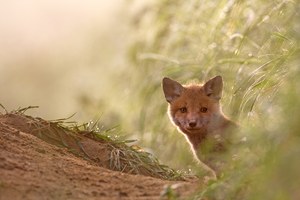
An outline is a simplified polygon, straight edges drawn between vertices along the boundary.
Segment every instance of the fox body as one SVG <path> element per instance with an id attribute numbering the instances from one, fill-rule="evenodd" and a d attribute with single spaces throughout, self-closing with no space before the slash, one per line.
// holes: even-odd
<path id="1" fill-rule="evenodd" d="M 208 81 L 204 84 L 195 84 L 183 85 L 169 78 L 163 78 L 162 85 L 166 100 L 169 104 L 168 113 L 170 118 L 173 123 L 184 135 L 190 144 L 194 154 L 198 159 L 215 171 L 218 171 L 221 166 L 218 154 L 226 151 L 227 147 L 230 142 L 230 135 L 231 129 L 237 127 L 235 123 L 227 118 L 222 112 L 220 104 L 220 100 L 222 95 L 223 82 L 221 76 L 216 76 Z"/>

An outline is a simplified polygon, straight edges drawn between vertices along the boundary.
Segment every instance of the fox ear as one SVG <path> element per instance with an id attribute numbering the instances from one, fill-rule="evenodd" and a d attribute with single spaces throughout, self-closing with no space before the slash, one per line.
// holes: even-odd
<path id="1" fill-rule="evenodd" d="M 172 101 L 180 96 L 184 88 L 183 87 L 181 84 L 169 78 L 165 77 L 162 81 L 162 85 L 165 97 L 167 101 L 167 102 L 171 103 Z"/>
<path id="2" fill-rule="evenodd" d="M 222 77 L 220 76 L 216 76 L 205 83 L 203 87 L 204 87 L 204 90 L 207 96 L 211 97 L 217 100 L 221 99 L 222 94 L 223 84 Z"/>

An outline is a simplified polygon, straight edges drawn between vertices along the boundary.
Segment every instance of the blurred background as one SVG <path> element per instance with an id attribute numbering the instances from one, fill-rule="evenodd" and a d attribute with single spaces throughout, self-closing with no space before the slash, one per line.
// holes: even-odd
<path id="1" fill-rule="evenodd" d="M 98 119 L 103 129 L 119 126 L 121 131 L 119 134 L 125 137 L 138 140 L 137 144 L 155 154 L 163 163 L 180 170 L 193 170 L 197 168 L 185 139 L 171 124 L 166 113 L 167 107 L 160 85 L 163 77 L 168 76 L 181 82 L 192 81 L 204 81 L 215 75 L 222 75 L 224 80 L 223 110 L 227 115 L 241 124 L 244 128 L 241 135 L 248 137 L 247 148 L 251 150 L 251 157 L 238 149 L 244 159 L 238 166 L 239 174 L 230 175 L 223 180 L 232 186 L 226 189 L 221 185 L 208 188 L 204 194 L 232 198 L 246 193 L 255 199 L 294 199 L 299 193 L 300 178 L 299 141 L 300 98 L 299 43 L 300 31 L 299 0 L 288 0 L 266 1 L 261 0 L 245 1 L 231 0 L 209 1 L 158 0 L 154 1 L 123 0 L 95 1 L 64 0 L 22 1 L 11 0 L 0 2 L 0 103 L 8 110 L 31 106 L 39 106 L 38 109 L 31 110 L 27 113 L 47 119 L 64 118 L 76 113 L 72 120 L 82 123 Z M 256 192 L 268 188 L 271 184 L 278 189 L 276 193 Z M 249 189 L 248 185 L 258 179 L 260 183 Z"/>
<path id="2" fill-rule="evenodd" d="M 88 120 L 84 110 L 80 105 L 87 95 L 95 103 L 105 96 L 110 96 L 111 86 L 115 83 L 111 80 L 113 76 L 112 72 L 116 72 L 125 67 L 124 61 L 127 46 L 130 36 L 128 29 L 129 11 L 124 2 L 119 0 L 107 1 L 91 1 L 83 3 L 82 1 L 49 1 L 38 2 L 33 0 L 18 1 L 1 2 L 0 11 L 0 79 L 1 103 L 8 109 L 13 109 L 30 105 L 37 105 L 41 107 L 34 112 L 43 117 L 50 118 L 56 118 L 69 115 L 74 112 L 78 113 L 75 117 L 79 120 Z"/>

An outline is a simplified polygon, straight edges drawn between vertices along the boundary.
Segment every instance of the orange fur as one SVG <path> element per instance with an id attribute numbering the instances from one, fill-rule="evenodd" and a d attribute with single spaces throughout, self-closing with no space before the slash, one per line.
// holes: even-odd
<path id="1" fill-rule="evenodd" d="M 219 101 L 222 95 L 223 82 L 221 76 L 218 76 L 206 82 L 204 85 L 196 84 L 182 85 L 175 81 L 164 77 L 162 85 L 166 99 L 169 104 L 168 113 L 170 118 L 173 123 L 184 135 L 189 143 L 196 157 L 212 169 L 218 171 L 221 166 L 217 155 L 220 153 L 225 152 L 230 140 L 230 131 L 233 128 L 238 126 L 223 114 Z"/>

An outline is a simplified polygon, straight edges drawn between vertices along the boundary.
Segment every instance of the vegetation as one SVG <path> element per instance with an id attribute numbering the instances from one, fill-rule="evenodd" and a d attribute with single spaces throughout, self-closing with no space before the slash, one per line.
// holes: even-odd
<path id="1" fill-rule="evenodd" d="M 224 96 L 222 100 L 225 113 L 240 123 L 243 128 L 241 132 L 237 134 L 237 139 L 246 138 L 245 144 L 234 149 L 239 159 L 226 169 L 220 180 L 211 184 L 195 198 L 208 197 L 215 199 L 295 199 L 300 196 L 298 188 L 300 181 L 300 174 L 296 171 L 300 168 L 299 151 L 300 142 L 299 137 L 300 98 L 299 37 L 300 33 L 299 14 L 299 1 L 280 0 L 274 1 L 255 0 L 251 1 L 228 0 L 214 1 L 201 1 L 166 0 L 155 2 L 144 9 L 143 14 L 138 14 L 134 20 L 133 28 L 137 30 L 136 39 L 130 50 L 131 67 L 122 72 L 122 78 L 129 81 L 123 89 L 129 93 L 123 101 L 130 107 L 124 107 L 126 130 L 131 130 L 137 134 L 143 146 L 149 146 L 161 160 L 173 166 L 186 169 L 193 166 L 192 157 L 183 138 L 170 123 L 166 114 L 167 105 L 162 94 L 160 84 L 162 77 L 169 76 L 182 82 L 199 80 L 203 81 L 215 75 L 222 75 L 225 81 Z"/>

